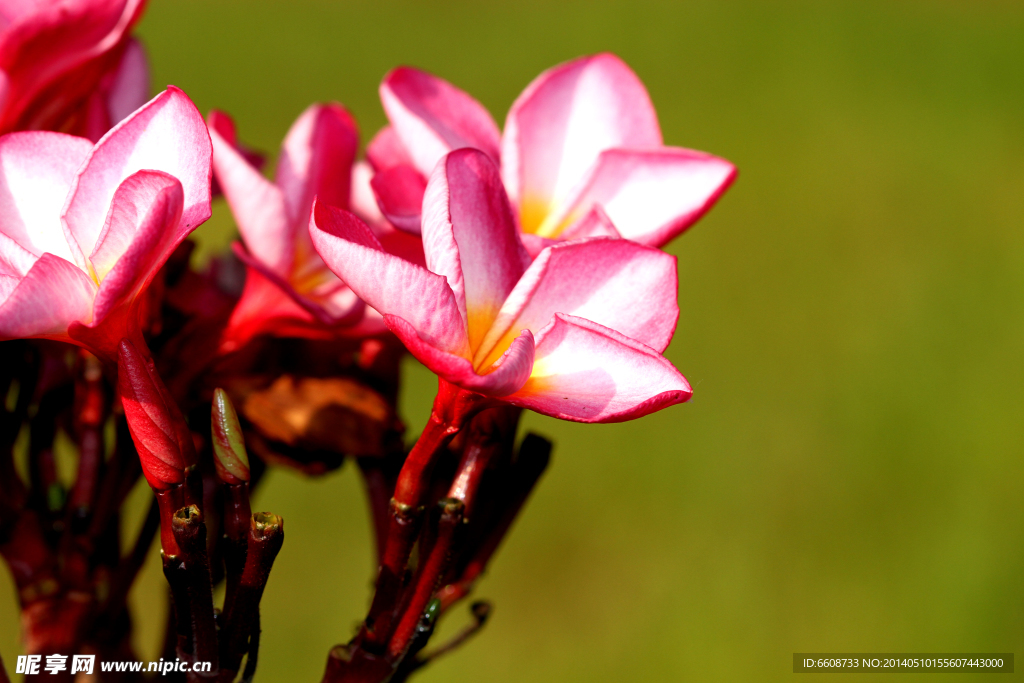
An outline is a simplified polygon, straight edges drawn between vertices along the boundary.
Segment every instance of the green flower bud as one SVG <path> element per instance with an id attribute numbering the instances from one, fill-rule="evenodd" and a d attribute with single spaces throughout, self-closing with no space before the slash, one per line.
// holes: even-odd
<path id="1" fill-rule="evenodd" d="M 241 427 L 235 410 L 226 392 L 218 387 L 214 392 L 211 410 L 211 428 L 216 470 L 220 479 L 226 483 L 235 485 L 248 482 L 250 478 L 250 470 Z"/>

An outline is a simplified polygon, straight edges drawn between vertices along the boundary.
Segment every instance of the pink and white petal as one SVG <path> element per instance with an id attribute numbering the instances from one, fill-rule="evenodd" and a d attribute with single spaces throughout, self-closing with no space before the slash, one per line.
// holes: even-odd
<path id="1" fill-rule="evenodd" d="M 420 236 L 396 229 L 386 222 L 379 224 L 370 224 L 371 229 L 384 249 L 388 252 L 410 262 L 425 268 L 425 257 L 423 251 L 423 244 Z"/>
<path id="2" fill-rule="evenodd" d="M 371 186 L 381 214 L 395 227 L 414 235 L 421 235 L 421 211 L 426 184 L 424 177 L 413 166 L 397 165 L 377 173 L 372 177 Z"/>
<path id="3" fill-rule="evenodd" d="M 49 252 L 70 261 L 76 261 L 76 254 L 69 245 L 60 221 L 61 209 L 73 184 L 76 172 L 92 151 L 92 144 L 86 139 L 54 132 L 32 131 L 13 133 L 0 137 L 0 216 L 4 217 L 0 225 L 0 230 L 19 245 L 36 256 Z"/>
<path id="4" fill-rule="evenodd" d="M 399 257 L 385 252 L 371 230 L 351 213 L 315 201 L 311 218 L 310 233 L 315 248 L 329 268 L 364 301 L 383 315 L 398 315 L 411 324 L 424 341 L 447 353 L 469 358 L 469 351 L 465 326 L 451 289 L 444 278 Z"/>
<path id="5" fill-rule="evenodd" d="M 184 194 L 183 227 L 190 231 L 209 218 L 211 211 L 211 143 L 205 122 L 192 102 L 180 89 L 171 86 L 118 124 L 101 139 L 80 170 L 64 207 L 62 218 L 85 254 L 92 253 L 115 191 L 128 176 L 142 169 L 165 172 L 181 181 Z"/>
<path id="6" fill-rule="evenodd" d="M 245 245 L 255 258 L 277 273 L 284 274 L 291 268 L 294 255 L 294 244 L 292 238 L 292 227 L 289 221 L 282 192 L 245 159 L 232 142 L 221 134 L 220 130 L 229 131 L 225 121 L 226 115 L 220 114 L 209 131 L 213 146 L 213 168 L 218 182 L 230 207 Z"/>
<path id="7" fill-rule="evenodd" d="M 45 253 L 40 257 L 27 274 L 0 305 L 0 339 L 9 339 L 35 337 L 60 338 L 66 337 L 68 326 L 75 322 L 88 322 L 92 318 L 93 302 L 97 289 L 91 279 L 76 265 L 53 254 Z"/>
<path id="8" fill-rule="evenodd" d="M 471 347 L 475 349 L 483 338 L 506 298 L 529 264 L 529 257 L 522 246 L 498 169 L 492 160 L 479 150 L 464 147 L 445 156 L 432 174 L 424 197 L 422 235 L 427 269 L 447 278 L 466 323 Z"/>
<path id="9" fill-rule="evenodd" d="M 146 287 L 174 250 L 191 231 L 183 228 L 181 220 L 184 203 L 184 190 L 177 178 L 158 171 L 139 171 L 125 180 L 115 193 L 105 227 L 92 258 L 97 276 L 102 281 L 96 298 L 92 326 L 99 325 L 119 303 L 132 300 Z"/>
<path id="10" fill-rule="evenodd" d="M 110 122 L 116 123 L 122 120 L 147 102 L 150 97 L 150 76 L 148 62 L 144 49 L 139 41 L 133 38 L 128 40 L 111 84 L 105 98 L 107 111 Z"/>
<path id="11" fill-rule="evenodd" d="M 349 204 L 351 211 L 372 227 L 387 222 L 380 210 L 371 184 L 374 173 L 373 167 L 366 160 L 360 160 L 353 165 L 352 174 L 352 179 Z"/>
<path id="12" fill-rule="evenodd" d="M 619 422 L 637 418 L 671 405 L 688 401 L 692 395 L 692 389 L 686 380 L 670 362 L 654 350 L 634 340 L 585 319 L 560 314 L 538 335 L 533 371 L 530 378 L 520 390 L 505 399 L 512 404 L 554 417 L 578 422 L 595 423 Z"/>
<path id="13" fill-rule="evenodd" d="M 367 160 L 375 172 L 380 172 L 398 165 L 414 165 L 413 160 L 393 127 L 389 125 L 381 129 L 368 144 L 366 150 Z"/>
<path id="14" fill-rule="evenodd" d="M 709 210 L 735 179 L 736 169 L 730 162 L 706 153 L 680 148 L 664 148 L 657 150 L 612 149 L 602 153 L 581 190 L 573 200 L 567 214 L 553 221 L 554 226 L 567 226 L 597 206 L 602 207 L 623 238 L 653 246 L 661 246 L 690 226 Z"/>
<path id="15" fill-rule="evenodd" d="M 250 254 L 238 243 L 233 243 L 233 251 L 238 258 L 248 266 L 247 277 L 247 288 L 249 280 L 255 277 L 254 272 L 272 284 L 307 312 L 313 322 L 325 327 L 347 326 L 356 324 L 363 318 L 366 307 L 365 303 L 361 300 L 329 270 L 318 256 L 313 257 L 319 264 L 319 272 L 306 274 L 321 284 L 310 290 L 298 291 L 292 282 L 273 271 Z"/>
<path id="16" fill-rule="evenodd" d="M 659 250 L 622 240 L 603 238 L 563 243 L 546 249 L 531 265 L 505 303 L 483 343 L 477 349 L 475 360 L 478 364 L 496 355 L 520 329 L 527 328 L 537 333 L 558 313 L 586 318 L 661 351 L 666 348 L 672 337 L 678 319 L 676 258 Z"/>
<path id="17" fill-rule="evenodd" d="M 556 213 L 603 150 L 615 147 L 656 148 L 663 143 L 656 114 L 645 87 L 633 71 L 615 55 L 605 53 L 578 59 L 549 69 L 536 78 L 516 100 L 509 112 L 502 141 L 502 173 L 510 196 L 519 209 L 524 232 L 535 232 L 548 214 Z"/>
<path id="18" fill-rule="evenodd" d="M 22 276 L 0 273 L 0 307 L 3 303 L 16 288 L 23 278 Z"/>
<path id="19" fill-rule="evenodd" d="M 153 220 L 167 208 L 172 208 L 172 216 L 180 212 L 183 199 L 181 185 L 176 179 L 164 173 L 152 171 L 140 171 L 125 179 L 115 193 L 102 231 L 97 239 L 95 247 L 89 259 L 97 280 L 102 282 L 107 275 L 136 239 L 151 240 L 160 236 L 165 229 L 172 237 L 177 225 L 168 225 L 163 221 L 154 225 Z"/>
<path id="20" fill-rule="evenodd" d="M 104 62 L 114 51 L 141 14 L 145 0 L 119 0 L 121 1 L 33 2 L 31 9 L 11 13 L 16 18 L 0 33 L 0 72 L 4 77 L 3 109 L 0 113 L 0 130 L 41 127 L 58 121 L 76 101 L 83 101 L 99 86 L 108 68 Z M 46 107 L 39 106 L 45 100 Z"/>
<path id="21" fill-rule="evenodd" d="M 283 193 L 289 219 L 296 231 L 304 231 L 314 196 L 331 205 L 348 210 L 351 183 L 350 176 L 358 145 L 358 130 L 352 116 L 339 104 L 312 104 L 295 121 L 284 140 L 275 176 L 277 185 Z"/>
<path id="22" fill-rule="evenodd" d="M 595 204 L 585 213 L 581 219 L 570 225 L 559 235 L 560 241 L 573 240 L 594 237 L 607 237 L 621 240 L 622 236 L 601 205 Z"/>
<path id="23" fill-rule="evenodd" d="M 0 231 L 0 274 L 13 277 L 19 280 L 27 274 L 39 257 L 26 249 L 5 234 Z"/>
<path id="24" fill-rule="evenodd" d="M 546 248 L 560 243 L 561 241 L 556 239 L 541 237 L 531 233 L 521 233 L 520 238 L 529 256 L 534 259 Z"/>
<path id="25" fill-rule="evenodd" d="M 525 330 L 516 338 L 502 356 L 490 368 L 490 372 L 482 375 L 477 373 L 471 363 L 463 357 L 444 352 L 421 338 L 414 326 L 398 316 L 385 315 L 384 320 L 388 327 L 416 358 L 441 378 L 470 391 L 493 397 L 503 397 L 518 391 L 529 379 L 534 359 L 534 340 L 531 331 Z"/>
<path id="26" fill-rule="evenodd" d="M 380 87 L 381 101 L 392 127 L 422 176 L 429 176 L 441 157 L 453 150 L 465 147 L 472 147 L 480 150 L 496 162 L 499 160 L 500 132 L 489 112 L 476 100 L 450 83 L 431 74 L 409 67 L 400 67 L 387 74 Z"/>
<path id="27" fill-rule="evenodd" d="M 567 241 L 585 239 L 593 237 L 605 237 L 618 239 L 622 237 L 600 206 L 595 206 L 582 219 L 571 225 L 556 238 L 542 237 L 538 235 L 529 233 L 522 233 L 520 236 L 525 248 L 532 258 L 536 258 L 544 249 Z"/>

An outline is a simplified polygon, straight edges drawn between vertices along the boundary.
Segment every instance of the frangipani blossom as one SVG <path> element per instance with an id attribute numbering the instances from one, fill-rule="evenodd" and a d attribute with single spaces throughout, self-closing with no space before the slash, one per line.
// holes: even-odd
<path id="1" fill-rule="evenodd" d="M 630 419 L 688 399 L 692 389 L 662 353 L 672 337 L 678 316 L 675 258 L 658 250 L 620 239 L 593 238 L 547 246 L 532 263 L 521 243 L 498 170 L 487 155 L 475 149 L 460 149 L 445 156 L 431 175 L 424 198 L 423 237 L 426 269 L 387 253 L 367 227 L 352 214 L 316 202 L 309 227 L 313 243 L 325 261 L 364 301 L 384 315 L 384 320 L 414 356 L 444 380 L 463 389 L 560 418 L 584 422 L 606 422 Z"/>
<path id="2" fill-rule="evenodd" d="M 172 86 L 124 120 L 93 146 L 88 140 L 54 132 L 17 132 L 0 137 L 0 339 L 39 337 L 78 343 L 111 362 L 117 358 L 117 345 L 122 338 L 140 339 L 139 315 L 144 291 L 177 245 L 210 215 L 211 146 L 203 119 L 187 96 Z"/>
<path id="3" fill-rule="evenodd" d="M 545 71 L 526 88 L 510 109 L 502 135 L 485 108 L 464 92 L 436 76 L 404 66 L 393 71 L 382 82 L 379 93 L 390 123 L 370 144 L 367 154 L 377 173 L 373 182 L 382 211 L 398 227 L 415 232 L 420 222 L 419 207 L 426 178 L 443 155 L 461 147 L 475 147 L 500 164 L 502 178 L 528 249 L 533 255 L 550 242 L 592 236 L 622 237 L 649 246 L 661 247 L 699 219 L 734 180 L 736 170 L 730 162 L 702 152 L 664 146 L 656 113 L 642 81 L 617 57 L 608 53 L 574 60 Z"/>
<path id="4" fill-rule="evenodd" d="M 354 162 L 358 144 L 358 130 L 350 114 L 339 104 L 314 104 L 294 122 L 283 143 L 274 181 L 267 180 L 236 146 L 234 125 L 227 115 L 214 111 L 209 120 L 214 149 L 214 172 L 236 220 L 244 246 L 236 245 L 235 252 L 247 266 L 246 286 L 222 336 L 221 349 L 226 352 L 237 349 L 257 334 L 319 338 L 328 338 L 338 333 L 354 336 L 384 332 L 383 322 L 327 267 L 311 245 L 308 228 L 309 215 L 314 196 L 346 210 L 355 203 L 353 185 Z M 377 235 L 398 253 L 413 254 L 419 249 L 417 237 L 396 231 L 380 220 Z M 364 171 L 363 183 L 369 182 Z"/>
<path id="5" fill-rule="evenodd" d="M 58 130 L 98 140 L 111 126 L 146 102 L 149 97 L 148 67 L 141 46 L 127 35 L 142 14 L 145 0 L 0 0 L 0 133 L 18 130 Z"/>

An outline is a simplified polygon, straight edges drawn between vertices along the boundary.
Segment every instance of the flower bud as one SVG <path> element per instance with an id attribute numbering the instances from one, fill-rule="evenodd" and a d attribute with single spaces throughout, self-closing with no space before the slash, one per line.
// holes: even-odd
<path id="1" fill-rule="evenodd" d="M 214 392 L 211 410 L 211 428 L 216 470 L 219 477 L 225 483 L 235 485 L 248 482 L 250 478 L 250 468 L 241 428 L 236 412 L 226 392 L 218 387 Z"/>
<path id="2" fill-rule="evenodd" d="M 183 450 L 181 442 L 182 435 L 188 435 L 188 430 L 176 407 L 170 404 L 168 395 L 150 362 L 126 338 L 119 344 L 118 363 L 118 387 L 128 426 L 139 455 L 143 472 L 150 486 L 157 491 L 165 490 L 185 481 L 185 469 L 188 463 L 190 451 Z"/>

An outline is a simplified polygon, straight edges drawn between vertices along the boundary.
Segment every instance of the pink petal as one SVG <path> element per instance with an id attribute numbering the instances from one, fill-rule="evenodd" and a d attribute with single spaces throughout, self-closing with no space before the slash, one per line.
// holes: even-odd
<path id="1" fill-rule="evenodd" d="M 36 256 L 49 252 L 70 261 L 76 260 L 60 223 L 61 209 L 72 186 L 76 172 L 92 150 L 92 144 L 88 140 L 59 133 L 42 131 L 11 133 L 0 138 L 0 217 L 0 230 L 15 242 Z"/>
<path id="2" fill-rule="evenodd" d="M 413 165 L 414 163 L 408 152 L 392 126 L 384 126 L 374 137 L 367 146 L 366 157 L 375 172 L 380 172 L 399 165 Z"/>
<path id="3" fill-rule="evenodd" d="M 477 373 L 470 362 L 463 357 L 444 352 L 421 338 L 413 326 L 398 316 L 384 315 L 384 321 L 391 330 L 417 359 L 442 378 L 465 389 L 488 396 L 497 397 L 507 396 L 520 389 L 530 376 L 534 355 L 534 340 L 531 331 L 525 330 L 516 338 L 502 356 L 490 368 L 490 372 L 482 375 Z"/>
<path id="4" fill-rule="evenodd" d="M 93 251 L 115 192 L 125 179 L 140 169 L 162 171 L 178 179 L 183 186 L 184 202 L 182 214 L 183 228 L 190 232 L 211 216 L 211 142 L 205 123 L 193 104 L 181 90 L 171 86 L 113 128 L 101 139 L 80 171 L 66 203 L 62 215 L 67 227 L 86 255 Z"/>
<path id="5" fill-rule="evenodd" d="M 381 101 L 393 128 L 417 168 L 423 176 L 429 176 L 441 157 L 454 149 L 473 147 L 482 151 L 495 161 L 499 159 L 500 132 L 488 111 L 478 102 L 466 93 L 444 80 L 422 71 L 408 67 L 399 67 L 387 75 L 380 86 Z"/>
<path id="6" fill-rule="evenodd" d="M 427 267 L 430 271 L 446 277 L 468 327 L 470 346 L 474 349 L 483 338 L 502 305 L 529 263 L 529 258 L 521 244 L 497 167 L 484 153 L 474 149 L 464 148 L 448 154 L 438 165 L 430 179 L 423 203 L 423 241 Z"/>
<path id="7" fill-rule="evenodd" d="M 599 205 L 595 205 L 582 219 L 573 224 L 560 234 L 558 238 L 550 238 L 530 233 L 522 233 L 520 236 L 525 248 L 532 258 L 536 258 L 545 248 L 556 245 L 564 241 L 584 239 L 592 237 L 609 237 L 621 240 L 621 236 L 604 211 Z"/>
<path id="8" fill-rule="evenodd" d="M 600 54 L 560 65 L 546 71 L 533 81 L 516 100 L 509 112 L 502 141 L 502 174 L 510 196 L 519 209 L 524 232 L 535 232 L 547 215 L 557 212 L 603 150 L 615 147 L 655 148 L 663 144 L 655 110 L 641 81 L 617 56 Z"/>
<path id="9" fill-rule="evenodd" d="M 284 195 L 289 218 L 298 230 L 305 230 L 314 196 L 333 206 L 348 209 L 351 169 L 358 146 L 358 131 L 353 118 L 340 104 L 313 104 L 303 112 L 291 127 L 284 141 L 276 172 L 276 183 Z"/>
<path id="10" fill-rule="evenodd" d="M 549 326 L 538 335 L 532 376 L 519 391 L 505 398 L 512 404 L 557 418 L 581 422 L 618 422 L 637 418 L 671 405 L 689 400 L 693 393 L 686 380 L 669 361 L 654 350 L 634 340 L 585 319 L 558 314 Z"/>
<path id="11" fill-rule="evenodd" d="M 410 234 L 421 234 L 421 210 L 426 183 L 424 178 L 413 166 L 399 165 L 376 173 L 371 180 L 371 185 L 381 213 L 394 226 Z"/>
<path id="12" fill-rule="evenodd" d="M 23 128 L 45 128 L 62 123 L 100 85 L 118 45 L 141 14 L 145 0 L 123 0 L 119 1 L 92 0 L 72 2 L 37 2 L 11 13 L 12 21 L 0 35 L 0 70 L 5 80 L 0 130 Z"/>
<path id="13" fill-rule="evenodd" d="M 591 237 L 608 237 L 618 239 L 622 238 L 621 234 L 600 204 L 594 204 L 582 218 L 563 231 L 559 236 L 563 240 L 585 239 Z"/>
<path id="14" fill-rule="evenodd" d="M 0 305 L 0 339 L 8 339 L 32 337 L 65 338 L 68 326 L 75 321 L 88 321 L 92 318 L 93 299 L 96 293 L 96 286 L 89 277 L 73 263 L 47 252 L 39 258 L 27 274 Z"/>
<path id="15" fill-rule="evenodd" d="M 300 296 L 292 290 L 286 291 L 281 286 L 281 281 L 267 276 L 265 269 L 258 269 L 249 265 L 247 269 L 245 285 L 242 295 L 232 312 L 229 322 L 222 335 L 220 351 L 226 353 L 237 350 L 255 336 L 263 334 L 279 337 L 287 337 L 317 339 L 332 339 L 338 336 L 358 337 L 379 334 L 386 330 L 378 314 L 372 322 L 366 319 L 370 317 L 363 313 L 369 309 L 361 302 L 355 303 L 350 301 L 349 312 L 358 309 L 359 316 L 356 322 L 346 321 L 343 326 L 333 327 L 325 323 L 311 312 L 309 305 L 301 305 L 298 300 Z"/>
<path id="16" fill-rule="evenodd" d="M 559 313 L 585 318 L 661 351 L 667 348 L 678 320 L 676 258 L 661 251 L 624 240 L 594 237 L 589 240 L 565 243 L 545 249 L 531 265 L 505 303 L 482 344 L 477 349 L 475 359 L 477 363 L 493 357 L 506 347 L 512 335 L 525 328 L 533 330 L 537 334 Z"/>
<path id="17" fill-rule="evenodd" d="M 0 274 L 15 278 L 15 283 L 27 274 L 39 257 L 24 248 L 4 233 L 0 232 Z M 0 300 L 4 299 L 6 295 L 0 295 Z"/>
<path id="18" fill-rule="evenodd" d="M 122 120 L 146 103 L 150 98 L 150 78 L 148 62 L 145 51 L 140 42 L 134 39 L 129 39 L 106 96 L 106 103 L 110 122 L 116 123 Z"/>
<path id="19" fill-rule="evenodd" d="M 254 257 L 277 273 L 284 275 L 291 268 L 294 254 L 292 226 L 288 217 L 282 192 L 247 161 L 234 145 L 234 141 L 224 137 L 223 132 L 234 138 L 234 127 L 227 115 L 217 112 L 217 117 L 211 116 L 210 135 L 213 147 L 213 169 L 247 248 Z"/>
<path id="20" fill-rule="evenodd" d="M 623 238 L 654 246 L 662 246 L 695 222 L 712 206 L 737 176 L 735 167 L 727 161 L 705 153 L 678 148 L 663 148 L 653 151 L 614 149 L 602 153 L 578 195 L 572 200 L 570 209 L 551 223 L 555 235 L 562 227 L 570 226 L 575 221 L 597 206 L 602 207 Z"/>
<path id="21" fill-rule="evenodd" d="M 320 272 L 307 275 L 320 281 L 316 287 L 301 291 L 297 290 L 293 283 L 274 272 L 250 255 L 236 243 L 233 251 L 249 268 L 248 277 L 255 271 L 279 289 L 297 305 L 305 310 L 314 322 L 323 327 L 348 326 L 358 323 L 364 316 L 365 304 L 339 279 L 330 271 L 319 257 L 315 257 L 320 265 Z"/>
<path id="22" fill-rule="evenodd" d="M 372 226 L 383 223 L 385 219 L 379 207 L 371 185 L 374 171 L 368 162 L 361 160 L 353 164 L 350 198 L 349 203 L 351 211 L 357 215 L 360 219 Z"/>
<path id="23" fill-rule="evenodd" d="M 184 191 L 178 179 L 165 173 L 154 171 L 139 171 L 125 180 L 115 192 L 105 226 L 90 259 L 101 282 L 95 304 L 93 326 L 101 323 L 110 311 L 121 302 L 131 300 L 149 283 L 177 245 L 181 243 L 191 230 L 184 227 L 181 221 L 184 199 Z"/>
<path id="24" fill-rule="evenodd" d="M 467 357 L 469 352 L 465 327 L 451 289 L 444 278 L 385 251 L 367 226 L 351 213 L 316 202 L 311 216 L 310 233 L 314 246 L 329 268 L 365 302 L 381 313 L 399 316 L 413 326 L 424 341 L 447 353 Z"/>

